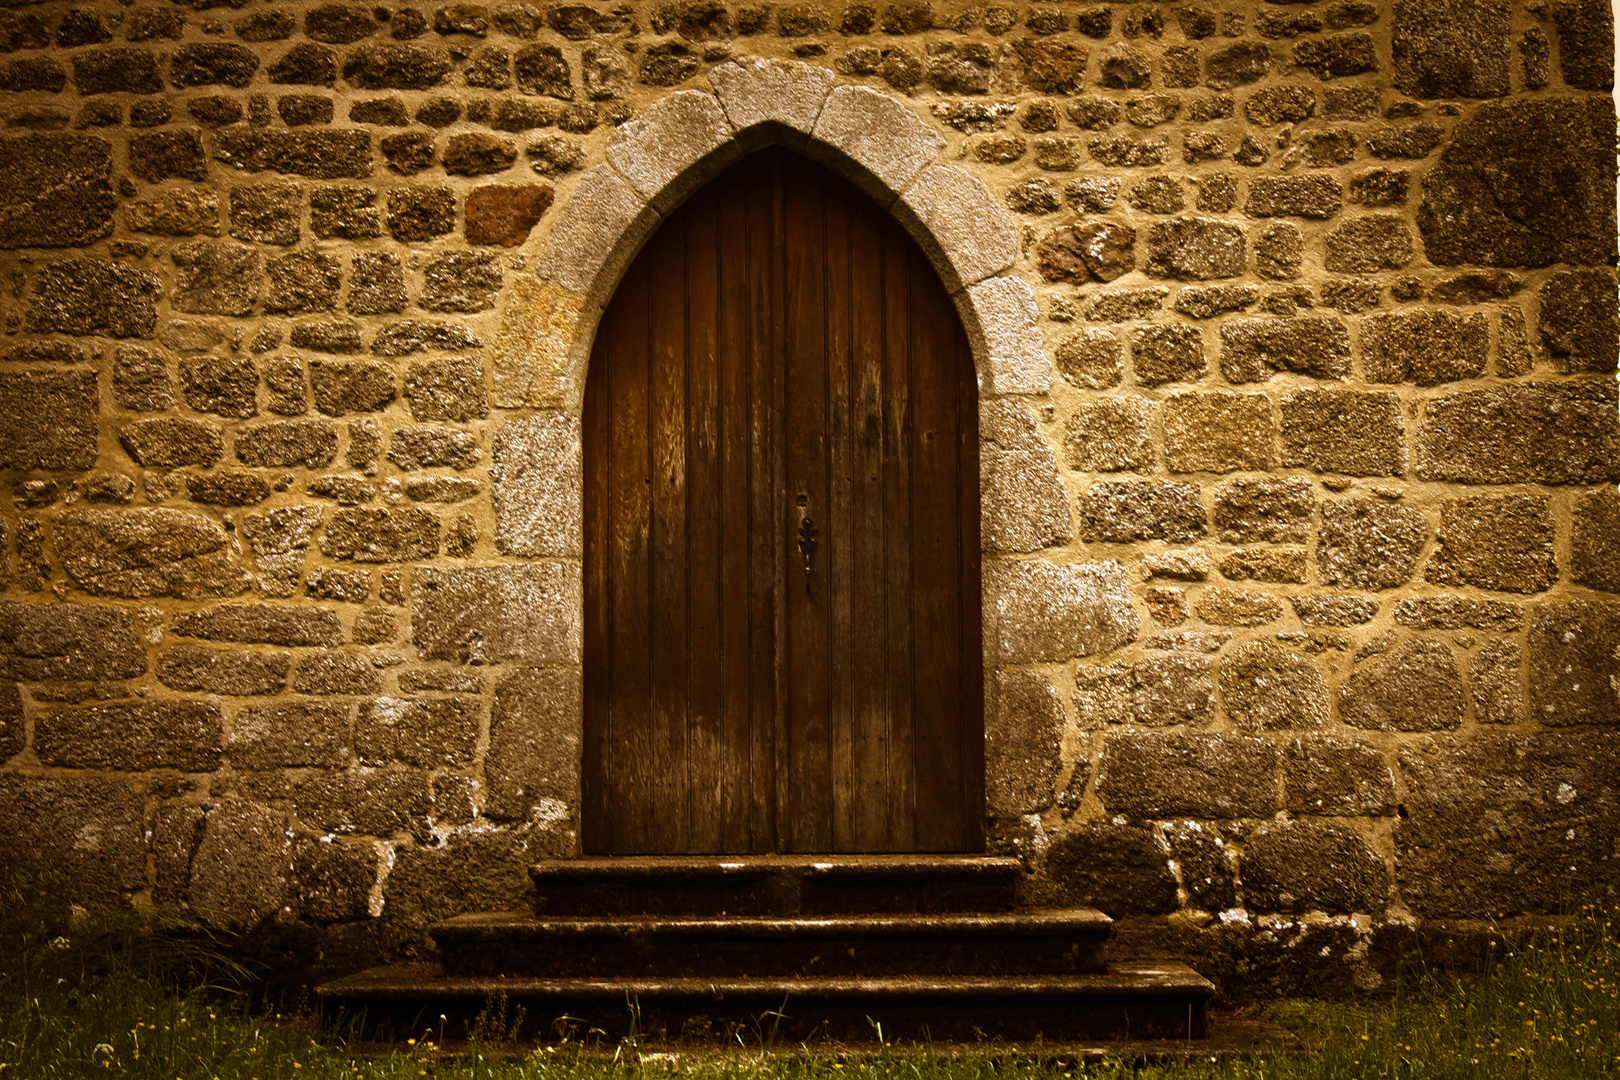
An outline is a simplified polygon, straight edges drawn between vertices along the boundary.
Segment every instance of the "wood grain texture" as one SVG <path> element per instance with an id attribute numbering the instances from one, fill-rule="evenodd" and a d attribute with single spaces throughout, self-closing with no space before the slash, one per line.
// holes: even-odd
<path id="1" fill-rule="evenodd" d="M 982 670 L 979 616 L 977 389 L 967 342 L 948 296 L 909 236 L 850 183 L 790 152 L 774 148 L 745 159 L 671 215 L 629 270 L 599 328 L 585 401 L 586 707 L 583 844 L 590 854 L 983 850 Z M 799 549 L 799 527 L 808 516 L 818 533 L 809 574 Z"/>

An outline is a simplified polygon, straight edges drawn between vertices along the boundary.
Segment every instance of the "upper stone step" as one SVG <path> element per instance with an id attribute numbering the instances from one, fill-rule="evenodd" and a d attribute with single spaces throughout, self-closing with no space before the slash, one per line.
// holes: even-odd
<path id="1" fill-rule="evenodd" d="M 666 856 L 598 857 L 540 862 L 530 868 L 536 891 L 535 912 L 541 917 L 569 915 L 759 915 L 991 912 L 1012 910 L 1021 867 L 1017 859 L 974 855 L 905 855 L 759 856 Z"/>
<path id="2" fill-rule="evenodd" d="M 534 917 L 520 912 L 461 915 L 431 928 L 445 972 L 452 976 L 515 976 L 561 978 L 687 978 L 858 976 L 1011 976 L 1098 974 L 1108 970 L 1103 954 L 1113 920 L 1090 908 L 989 914 L 880 914 L 824 916 L 676 916 Z"/>

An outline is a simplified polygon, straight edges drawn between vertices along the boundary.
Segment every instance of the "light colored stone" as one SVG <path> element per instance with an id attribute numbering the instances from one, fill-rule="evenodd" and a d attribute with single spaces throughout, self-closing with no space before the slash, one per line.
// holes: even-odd
<path id="1" fill-rule="evenodd" d="M 730 122 L 739 132 L 763 123 L 779 124 L 807 134 L 811 132 L 836 79 L 835 73 L 826 68 L 798 62 L 754 57 L 744 57 L 715 67 L 710 74 L 710 81 Z"/>
<path id="2" fill-rule="evenodd" d="M 982 181 L 957 168 L 937 165 L 927 168 L 903 196 L 900 206 L 910 211 L 938 245 L 958 281 L 948 283 L 952 288 L 973 284 L 1011 267 L 1018 253 L 1016 224 Z"/>
<path id="3" fill-rule="evenodd" d="M 463 663 L 496 663 L 514 661 L 531 664 L 577 664 L 581 663 L 583 606 L 581 570 L 578 565 L 539 563 L 535 564 L 456 568 L 422 567 L 414 572 L 412 623 L 415 641 L 425 659 L 447 659 Z"/>
<path id="4" fill-rule="evenodd" d="M 964 323 L 979 364 L 981 393 L 1000 394 L 1047 394 L 1051 387 L 1052 365 L 1046 354 L 1037 321 L 1039 314 L 1034 290 L 1026 281 L 1010 276 L 998 276 L 983 281 L 966 290 L 969 316 Z"/>
<path id="5" fill-rule="evenodd" d="M 1023 401 L 993 398 L 980 404 L 981 462 L 981 525 L 983 550 L 1028 552 L 1067 543 L 1073 538 L 1068 499 L 1051 446 L 1041 439 Z"/>
<path id="6" fill-rule="evenodd" d="M 490 743 L 484 771 L 490 791 L 484 809 L 486 815 L 524 819 L 538 814 L 543 817 L 576 814 L 580 803 L 580 757 L 583 738 L 583 693 L 581 672 L 575 668 L 521 669 L 498 683 L 490 723 Z"/>
<path id="7" fill-rule="evenodd" d="M 1108 652 L 1137 637 L 1141 622 L 1131 602 L 1127 574 L 1119 562 L 1061 565 L 1038 561 L 993 561 L 985 565 L 986 639 L 995 663 L 1020 663 L 1059 661 Z"/>
<path id="8" fill-rule="evenodd" d="M 523 276 L 514 281 L 501 316 L 501 323 L 493 348 L 493 404 L 500 408 L 559 408 L 581 399 L 583 386 L 572 378 L 570 351 L 585 304 L 585 297 L 547 282 Z"/>
<path id="9" fill-rule="evenodd" d="M 988 713 L 985 734 L 985 799 L 990 816 L 1007 818 L 1038 812 L 1052 805 L 1060 761 L 1060 742 L 1063 729 L 1063 710 L 1058 692 L 1043 674 L 1027 671 L 997 672 L 995 680 L 995 707 Z"/>
<path id="10" fill-rule="evenodd" d="M 232 799 L 209 811 L 193 861 L 190 880 L 190 898 L 194 909 L 209 923 L 222 929 L 250 930 L 278 911 L 286 893 L 291 859 L 291 839 L 285 816 L 258 804 Z"/>
<path id="11" fill-rule="evenodd" d="M 496 433 L 491 471 L 497 547 L 508 555 L 578 558 L 582 552 L 582 460 L 581 423 L 577 414 L 552 412 L 511 421 Z"/>
<path id="12" fill-rule="evenodd" d="M 584 174 L 563 208 L 537 260 L 536 271 L 540 279 L 553 281 L 567 290 L 588 296 L 601 291 L 603 302 L 638 247 L 640 238 L 651 233 L 658 217 L 631 185 L 608 165 L 601 165 Z"/>
<path id="13" fill-rule="evenodd" d="M 732 128 L 715 96 L 699 90 L 684 90 L 670 94 L 618 129 L 607 149 L 607 160 L 647 201 L 667 210 L 684 196 L 691 185 L 675 185 L 692 167 L 732 141 Z M 733 147 L 732 157 L 741 152 Z"/>
<path id="14" fill-rule="evenodd" d="M 936 157 L 945 146 L 944 140 L 903 105 L 884 94 L 866 87 L 845 85 L 835 88 L 828 96 L 812 132 L 816 140 L 860 166 L 890 198 L 905 190 L 925 165 Z"/>

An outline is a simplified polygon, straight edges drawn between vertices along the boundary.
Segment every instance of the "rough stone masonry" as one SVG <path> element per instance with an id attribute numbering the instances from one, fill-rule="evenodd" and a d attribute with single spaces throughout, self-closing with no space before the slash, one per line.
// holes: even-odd
<path id="1" fill-rule="evenodd" d="M 6 0 L 0 10 L 0 774 L 0 875 L 53 918 L 112 908 L 184 908 L 223 927 L 305 923 L 334 965 L 423 951 L 427 921 L 468 909 L 522 907 L 527 861 L 577 853 L 581 695 L 580 395 L 595 317 L 658 215 L 750 146 L 783 139 L 851 174 L 910 227 L 957 298 L 981 368 L 988 793 L 992 846 L 1026 860 L 1029 897 L 1096 906 L 1119 918 L 1126 947 L 1188 957 L 1229 988 L 1377 987 L 1405 941 L 1458 920 L 1551 913 L 1580 898 L 1612 899 L 1620 876 L 1620 524 L 1612 15 L 1607 0 L 1233 0 L 875 4 L 626 0 L 450 4 Z"/>

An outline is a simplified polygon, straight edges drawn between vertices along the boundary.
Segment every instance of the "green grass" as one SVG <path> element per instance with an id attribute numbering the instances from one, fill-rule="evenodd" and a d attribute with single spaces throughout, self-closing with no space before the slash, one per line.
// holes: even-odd
<path id="1" fill-rule="evenodd" d="M 888 1045 L 842 1056 L 765 1054 L 758 1045 L 740 1046 L 732 1054 L 688 1053 L 642 1061 L 634 1046 L 572 1043 L 538 1049 L 499 1039 L 489 1023 L 468 1043 L 468 1032 L 424 1032 L 411 1044 L 381 1049 L 357 1043 L 341 1031 L 321 1030 L 305 1011 L 255 997 L 255 972 L 235 959 L 236 946 L 180 927 L 118 924 L 53 938 L 39 932 L 10 931 L 0 941 L 0 1080 L 118 1076 L 164 1080 L 393 1080 L 556 1077 L 583 1080 L 628 1080 L 633 1076 L 748 1076 L 803 1080 L 1068 1080 L 1128 1075 L 1150 1078 L 1511 1078 L 1620 1078 L 1620 941 L 1613 914 L 1588 909 L 1557 929 L 1522 939 L 1490 970 L 1468 979 L 1417 976 L 1391 996 L 1355 1004 L 1295 1001 L 1276 1004 L 1267 1015 L 1298 1033 L 1307 1048 L 1295 1054 L 1144 1066 L 1124 1063 L 1083 1066 L 991 1053 L 961 1055 Z M 446 1035 L 457 1041 L 452 1054 L 439 1045 Z"/>

